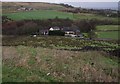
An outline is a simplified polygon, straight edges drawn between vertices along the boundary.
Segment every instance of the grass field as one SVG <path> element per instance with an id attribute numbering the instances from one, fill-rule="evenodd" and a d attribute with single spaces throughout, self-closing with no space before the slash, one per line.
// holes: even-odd
<path id="1" fill-rule="evenodd" d="M 119 35 L 120 31 L 99 31 L 101 32 L 97 32 L 98 38 L 105 38 L 108 39 L 106 38 L 110 39 L 114 39 L 118 40 L 119 39 Z"/>
<path id="2" fill-rule="evenodd" d="M 102 26 L 97 26 L 96 29 L 99 30 L 103 31 L 112 30 L 120 30 L 118 27 L 118 25 L 100 25 Z"/>
<path id="3" fill-rule="evenodd" d="M 96 19 L 94 18 L 101 20 L 106 20 L 104 19 L 116 21 L 119 19 L 115 18 L 105 17 L 103 16 L 92 14 L 85 13 L 75 14 L 63 12 L 50 10 L 39 10 L 41 11 L 36 11 L 22 12 L 16 13 L 2 14 L 5 15 L 14 20 L 18 20 L 29 19 L 52 19 L 56 17 L 66 19 L 67 18 L 75 20 L 80 19 L 94 19 L 92 18 Z"/>
<path id="4" fill-rule="evenodd" d="M 118 18 L 107 17 L 99 15 L 86 13 L 80 13 L 78 14 L 74 14 L 74 18 L 77 19 L 92 19 L 105 20 L 111 20 L 117 22 L 118 20 Z"/>
<path id="5" fill-rule="evenodd" d="M 118 82 L 119 73 L 118 72 L 118 61 L 116 58 L 110 59 L 107 54 L 103 52 L 93 51 L 81 52 L 83 51 L 72 51 L 60 50 L 44 48 L 38 47 L 36 48 L 28 46 L 3 46 L 3 64 L 3 75 L 2 73 L 3 78 L 3 82 Z"/>
<path id="6" fill-rule="evenodd" d="M 120 25 L 98 25 L 100 26 L 96 26 L 96 31 L 97 29 L 96 33 L 97 31 L 98 38 L 103 38 L 114 39 L 118 40 L 119 39 L 119 35 L 120 31 L 118 27 Z"/>
<path id="7" fill-rule="evenodd" d="M 40 11 L 36 11 L 24 12 L 14 13 L 8 14 L 4 14 L 6 15 L 10 18 L 14 20 L 18 20 L 29 19 L 52 19 L 56 17 L 66 19 L 66 18 L 73 19 L 73 15 L 70 13 L 61 12 L 57 11 L 47 10 L 42 10 Z"/>

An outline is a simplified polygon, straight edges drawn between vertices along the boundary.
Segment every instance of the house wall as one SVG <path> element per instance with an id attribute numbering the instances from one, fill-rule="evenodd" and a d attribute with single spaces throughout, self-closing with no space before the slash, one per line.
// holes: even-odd
<path id="1" fill-rule="evenodd" d="M 65 31 L 65 35 L 67 36 L 68 35 L 74 35 L 76 33 L 72 31 Z"/>

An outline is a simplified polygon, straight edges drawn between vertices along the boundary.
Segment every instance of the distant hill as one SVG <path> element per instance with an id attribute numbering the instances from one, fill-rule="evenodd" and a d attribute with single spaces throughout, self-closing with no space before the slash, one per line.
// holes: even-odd
<path id="1" fill-rule="evenodd" d="M 22 11 L 20 10 L 25 11 L 21 9 L 25 9 L 25 8 L 29 10 L 29 9 L 36 10 L 66 10 L 64 9 L 68 10 L 66 9 L 71 9 L 73 8 L 69 8 L 59 4 L 48 3 L 38 2 L 2 2 L 2 9 L 3 13 L 17 12 Z"/>

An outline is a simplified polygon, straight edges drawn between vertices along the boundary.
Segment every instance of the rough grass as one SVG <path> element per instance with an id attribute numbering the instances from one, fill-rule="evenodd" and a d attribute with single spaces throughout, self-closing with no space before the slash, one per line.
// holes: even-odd
<path id="1" fill-rule="evenodd" d="M 3 36 L 2 45 L 5 46 L 16 46 L 20 45 L 29 46 L 40 47 L 44 47 L 58 49 L 65 49 L 69 50 L 74 49 L 82 49 L 87 46 L 96 47 L 101 47 L 99 48 L 103 47 L 103 50 L 109 48 L 112 50 L 119 48 L 118 44 L 119 46 L 118 41 L 107 41 L 91 40 L 87 40 L 76 38 L 67 37 L 63 36 L 39 36 L 35 37 L 25 36 Z"/>
<path id="2" fill-rule="evenodd" d="M 25 7 L 32 8 L 40 10 L 58 10 L 69 9 L 60 5 L 55 4 L 45 3 L 39 2 L 41 3 L 35 2 L 29 2 L 31 3 L 27 2 L 2 2 L 2 7 L 3 11 L 1 12 L 6 13 L 19 12 L 23 12 L 21 11 L 16 10 L 22 6 Z"/>
<path id="3" fill-rule="evenodd" d="M 44 48 L 38 47 L 36 48 L 28 46 L 8 46 L 3 46 L 3 56 L 2 54 L 3 60 L 3 82 L 59 82 L 57 81 L 64 82 L 118 82 L 118 76 L 119 78 L 118 71 L 118 61 L 116 58 L 110 59 L 107 55 L 107 54 L 103 52 L 93 51 L 82 52 L 78 51 L 72 51 L 60 50 Z"/>

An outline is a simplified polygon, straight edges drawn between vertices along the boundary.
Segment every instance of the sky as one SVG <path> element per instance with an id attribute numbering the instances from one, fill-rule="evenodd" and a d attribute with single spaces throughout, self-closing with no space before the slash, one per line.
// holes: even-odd
<path id="1" fill-rule="evenodd" d="M 5 2 L 3 1 L 12 2 L 45 2 L 54 3 L 58 3 L 71 2 L 118 2 L 120 0 L 0 0 L 0 1 Z"/>

